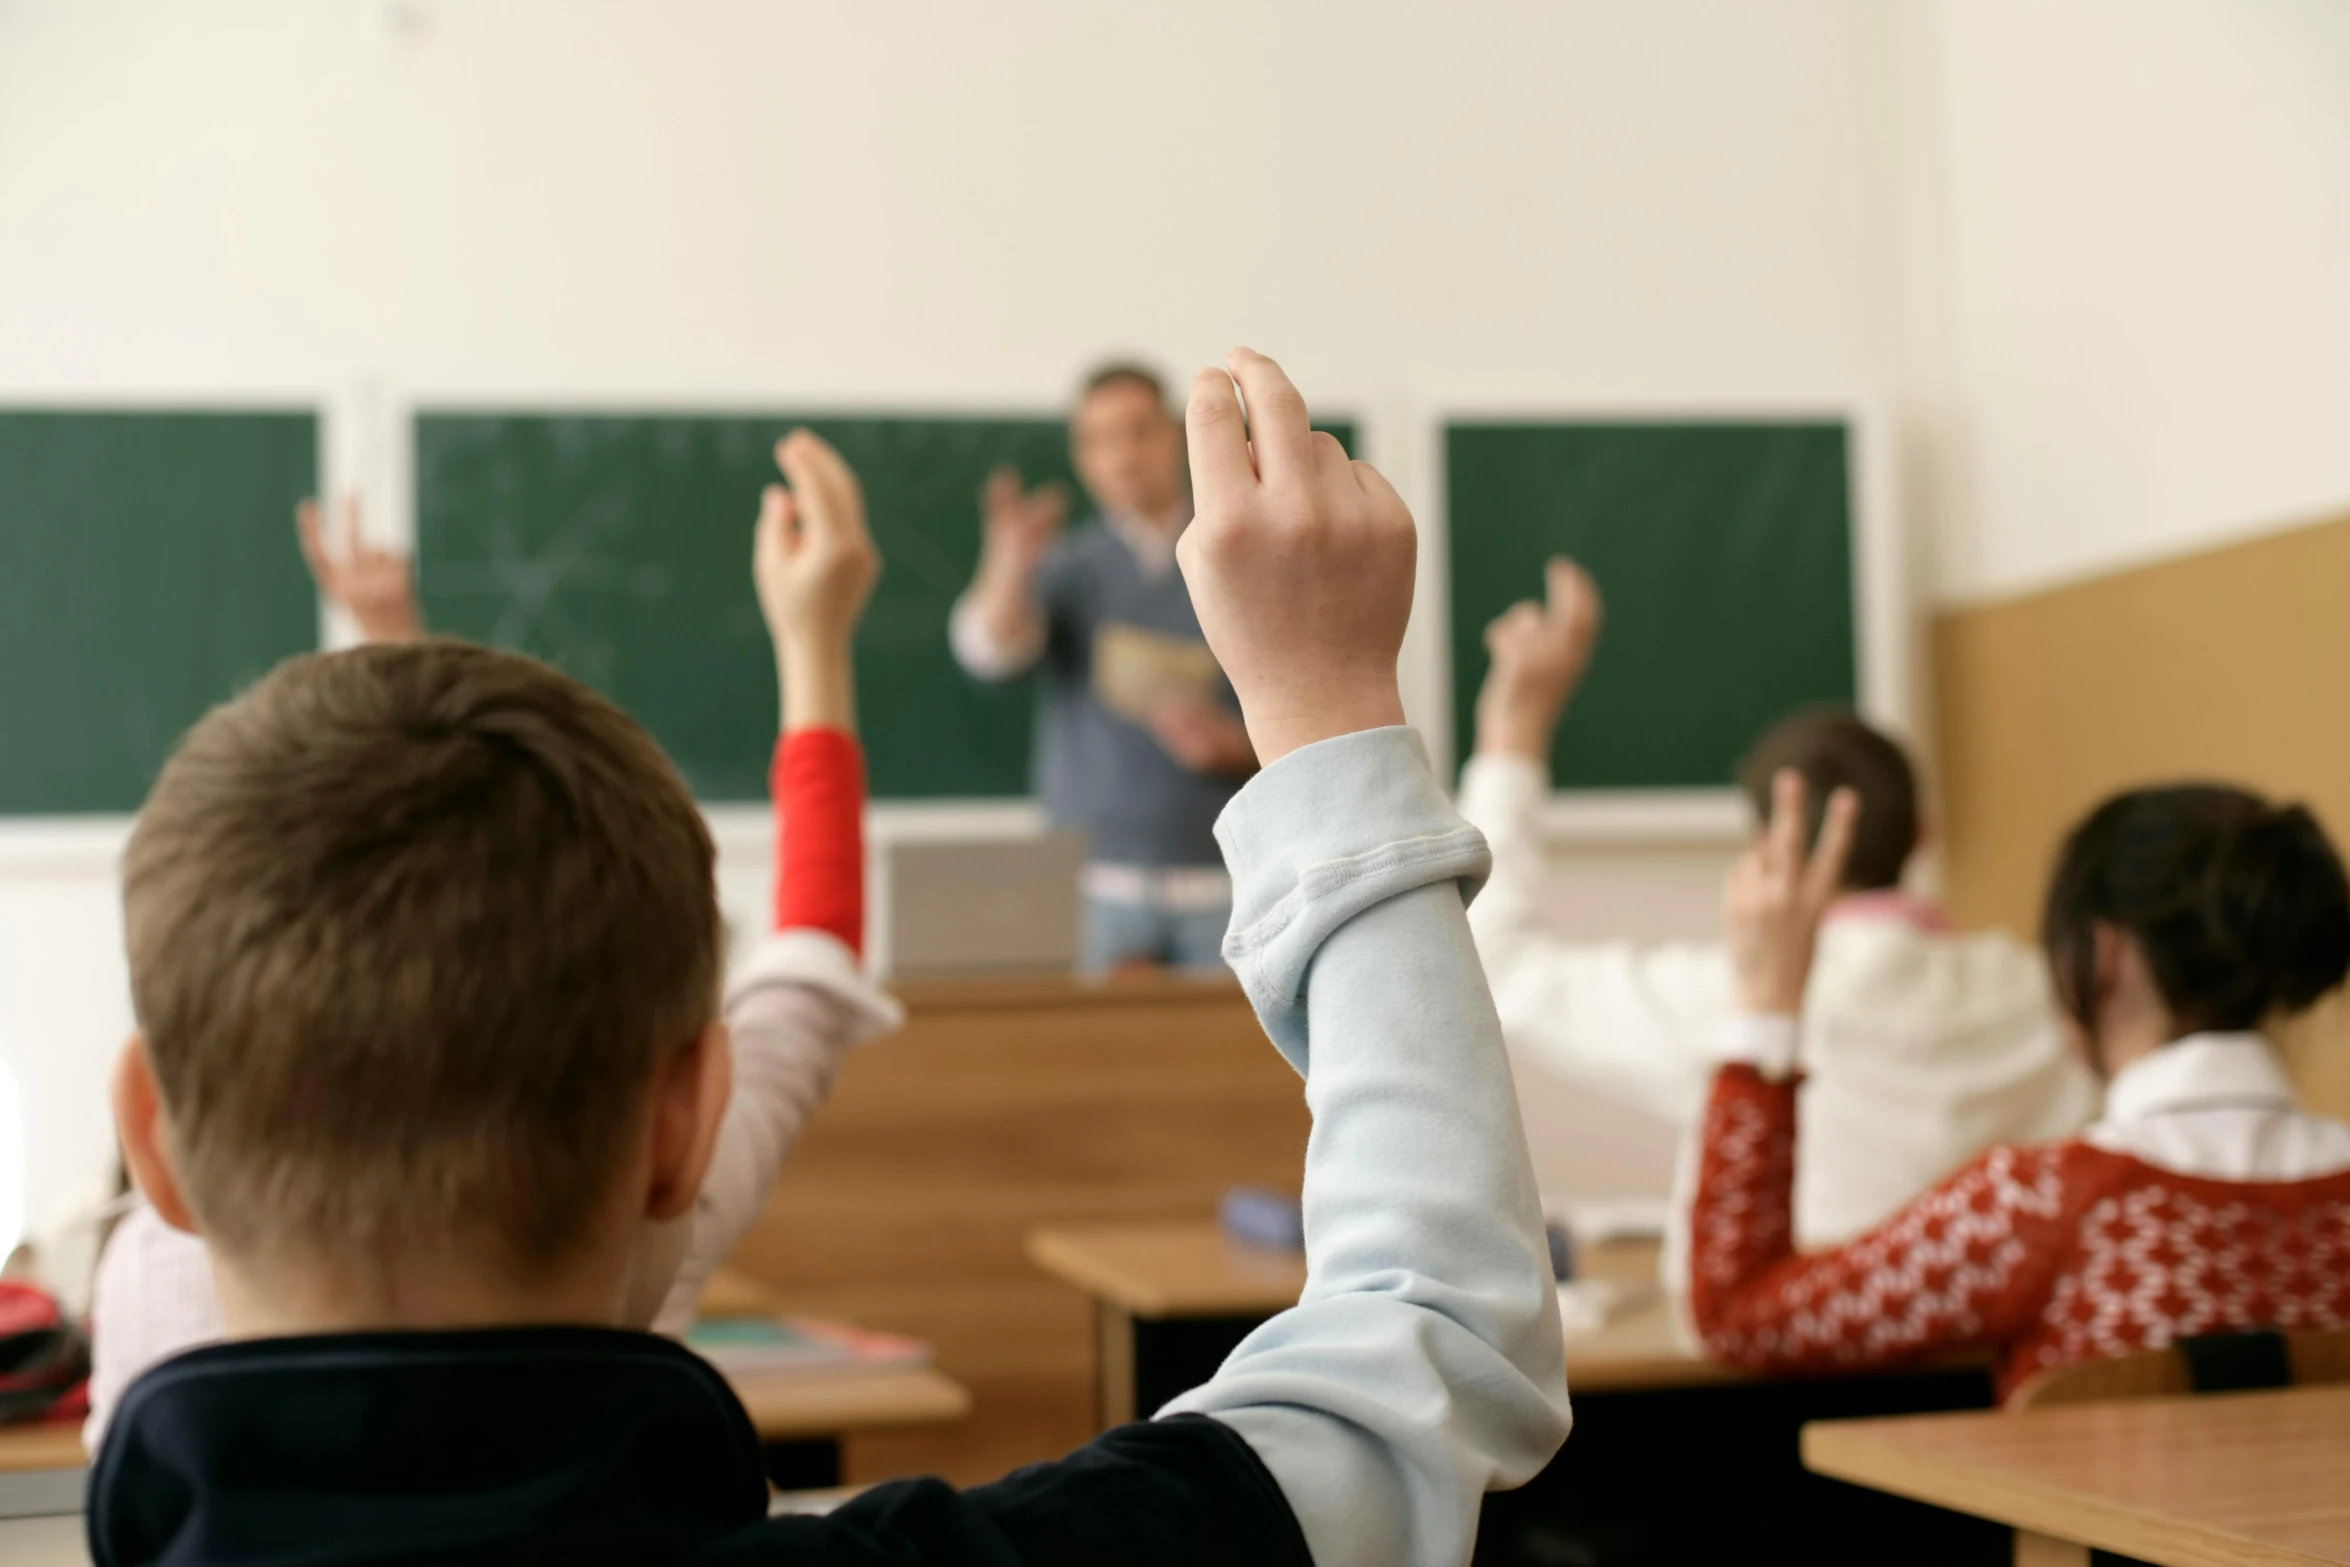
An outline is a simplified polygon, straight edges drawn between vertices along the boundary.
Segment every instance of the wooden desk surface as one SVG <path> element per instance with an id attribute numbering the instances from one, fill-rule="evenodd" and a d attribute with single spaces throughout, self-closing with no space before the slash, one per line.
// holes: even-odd
<path id="1" fill-rule="evenodd" d="M 1992 1412 L 1814 1423 L 1803 1434 L 1804 1463 L 1815 1472 L 1982 1517 L 2052 1538 L 2176 1567 L 2280 1567 L 2284 1564 L 2350 1564 L 2350 1385 L 2282 1391 L 2080 1405 L 2023 1414 Z"/>
<path id="2" fill-rule="evenodd" d="M 1026 1251 L 1038 1268 L 1131 1316 L 1145 1319 L 1271 1314 L 1295 1303 L 1306 1276 L 1303 1255 L 1234 1244 L 1211 1222 L 1176 1222 L 1051 1226 L 1032 1232 Z M 1624 1310 L 1601 1327 L 1567 1336 L 1570 1392 L 1601 1392 L 1712 1385 L 1752 1380 L 1751 1374 L 1709 1360 L 1685 1342 L 1669 1300 L 1657 1285 L 1659 1248 L 1654 1242 L 1624 1242 L 1585 1247 L 1580 1259 L 1586 1277 L 1609 1279 L 1637 1292 Z"/>
<path id="3" fill-rule="evenodd" d="M 80 1439 L 79 1420 L 71 1422 L 0 1427 L 0 1473 L 19 1473 L 45 1470 L 82 1468 L 86 1462 Z"/>
<path id="4" fill-rule="evenodd" d="M 840 1437 L 851 1433 L 945 1424 L 964 1419 L 972 1409 L 972 1396 L 962 1385 L 938 1371 L 926 1367 L 820 1376 L 734 1377 L 729 1379 L 761 1437 L 772 1442 Z"/>

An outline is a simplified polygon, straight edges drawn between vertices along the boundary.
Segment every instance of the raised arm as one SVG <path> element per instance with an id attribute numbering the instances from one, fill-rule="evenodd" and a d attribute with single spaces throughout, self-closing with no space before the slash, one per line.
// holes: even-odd
<path id="1" fill-rule="evenodd" d="M 1004 679 L 1028 669 L 1044 651 L 1048 629 L 1037 591 L 1037 577 L 1061 530 L 1067 508 L 1067 492 L 1052 485 L 1024 491 L 1017 471 L 1001 466 L 989 474 L 981 495 L 983 538 L 980 560 L 974 579 L 952 610 L 949 643 L 967 672 L 981 679 Z"/>
<path id="2" fill-rule="evenodd" d="M 1557 931 L 1544 908 L 1547 857 L 1541 822 L 1553 736 L 1593 656 L 1605 615 L 1596 586 L 1575 562 L 1555 557 L 1546 567 L 1546 597 L 1514 605 L 1485 630 L 1489 667 L 1476 704 L 1476 748 L 1461 777 L 1460 812 L 1485 835 L 1493 856 L 1493 875 L 1470 912 L 1470 923 L 1508 1041 L 1553 1074 L 1676 1125 L 1693 1125 L 1704 1100 L 1715 1036 L 1729 1007 L 1728 968 L 1716 943 L 1578 942 Z"/>
<path id="3" fill-rule="evenodd" d="M 1264 771 L 1244 788 L 1217 827 L 1236 882 L 1236 912 L 1225 950 L 1277 1047 L 1304 1075 L 1314 1122 L 1304 1170 L 1308 1282 L 1299 1304 L 1252 1334 L 1211 1381 L 1167 1410 L 1208 1414 L 1240 1434 L 1275 1477 L 1318 1562 L 1442 1564 L 1468 1561 L 1483 1493 L 1527 1480 L 1556 1452 L 1569 1427 L 1561 1342 L 1534 1183 L 1495 1014 L 1475 959 L 1463 905 L 1487 870 L 1483 841 L 1447 806 L 1415 735 L 1403 727 L 1395 662 L 1410 604 L 1415 550 L 1410 514 L 1382 477 L 1309 429 L 1302 399 L 1273 362 L 1244 351 L 1194 383 L 1188 424 L 1198 517 L 1182 543 L 1182 563 L 1206 636 L 1233 682 Z M 1233 382 L 1247 399 L 1248 441 Z"/>
<path id="4" fill-rule="evenodd" d="M 863 759 L 857 740 L 852 654 L 853 632 L 880 572 L 855 474 L 829 445 L 807 431 L 794 431 L 775 450 L 788 485 L 765 490 L 755 534 L 753 572 L 778 663 L 781 732 L 771 771 L 777 842 L 772 926 L 730 985 L 725 1008 L 734 1051 L 734 1089 L 678 1269 L 653 1325 L 675 1335 L 692 1325 L 703 1285 L 756 1218 L 790 1148 L 829 1091 L 840 1062 L 853 1045 L 898 1026 L 900 1011 L 863 973 L 859 964 L 864 922 Z"/>

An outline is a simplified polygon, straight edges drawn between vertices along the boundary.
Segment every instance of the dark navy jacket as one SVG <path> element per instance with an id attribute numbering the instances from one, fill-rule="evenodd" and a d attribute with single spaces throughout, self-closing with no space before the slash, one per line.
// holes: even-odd
<path id="1" fill-rule="evenodd" d="M 1067 1458 L 961 1494 L 934 1480 L 876 1487 L 827 1518 L 769 1518 L 760 1444 L 741 1405 L 716 1371 L 677 1344 L 648 1335 L 581 1327 L 385 1333 L 239 1342 L 202 1349 L 157 1366 L 125 1393 L 91 1476 L 89 1542 L 98 1567 L 207 1563 L 228 1567 L 413 1563 L 671 1564 L 716 1567 L 769 1563 L 910 1567 L 914 1564 L 1213 1563 L 1218 1567 L 1311 1567 L 1308 1549 L 1280 1489 L 1246 1443 L 1217 1421 L 1195 1416 L 1117 1428 Z"/>

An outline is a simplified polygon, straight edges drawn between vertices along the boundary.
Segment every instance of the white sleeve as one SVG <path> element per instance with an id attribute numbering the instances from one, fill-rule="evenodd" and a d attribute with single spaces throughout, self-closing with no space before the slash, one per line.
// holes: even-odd
<path id="1" fill-rule="evenodd" d="M 1445 1567 L 1470 1561 L 1483 1493 L 1525 1483 L 1557 1452 L 1570 1426 L 1559 1317 L 1533 1175 L 1497 1020 L 1471 941 L 1463 904 L 1489 865 L 1482 839 L 1450 810 L 1412 730 L 1395 727 L 1339 737 L 1284 756 L 1243 788 L 1216 825 L 1237 889 L 1226 953 L 1275 1045 L 1302 1073 L 1313 1118 L 1303 1182 L 1308 1279 L 1298 1304 L 1251 1333 L 1210 1382 L 1167 1407 L 1218 1418 L 1247 1440 L 1279 1484 L 1317 1561 L 1333 1567 Z"/>
<path id="2" fill-rule="evenodd" d="M 143 1199 L 119 1221 L 105 1243 L 95 1276 L 91 1307 L 92 1371 L 89 1386 L 90 1412 L 83 1428 L 84 1447 L 95 1455 L 113 1410 L 128 1386 L 149 1368 L 180 1353 L 225 1339 L 226 1331 L 207 1251 L 198 1237 L 172 1228 Z"/>
<path id="3" fill-rule="evenodd" d="M 1539 819 L 1548 784 L 1542 767 L 1528 759 L 1479 755 L 1462 772 L 1460 811 L 1491 843 L 1495 874 L 1468 916 L 1507 1039 L 1535 1064 L 1560 1078 L 1676 1126 L 1693 1126 L 1705 1101 L 1719 1029 L 1730 1008 L 1730 977 L 1726 954 L 1717 943 L 1577 942 L 1556 934 L 1544 918 L 1540 897 L 1547 864 Z"/>
<path id="4" fill-rule="evenodd" d="M 1043 654 L 1044 638 L 1041 614 L 1036 622 L 1036 631 L 1019 645 L 1006 645 L 996 638 L 972 593 L 968 590 L 957 599 L 950 614 L 949 635 L 950 648 L 961 667 L 974 678 L 986 681 L 1006 680 L 1030 669 Z"/>
<path id="5" fill-rule="evenodd" d="M 847 946 L 827 932 L 797 928 L 767 937 L 729 987 L 726 1010 L 734 1051 L 733 1091 L 703 1187 L 694 1208 L 682 1261 L 653 1323 L 655 1331 L 681 1337 L 695 1319 L 702 1288 L 756 1220 L 791 1148 L 828 1092 L 841 1061 L 854 1046 L 902 1025 L 902 1009 L 867 978 Z"/>

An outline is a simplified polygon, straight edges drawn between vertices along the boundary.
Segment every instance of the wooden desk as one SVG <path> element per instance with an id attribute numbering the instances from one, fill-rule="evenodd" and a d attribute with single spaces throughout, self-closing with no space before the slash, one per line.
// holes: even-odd
<path id="1" fill-rule="evenodd" d="M 1026 1252 L 1037 1268 L 1089 1295 L 1095 1310 L 1096 1418 L 1104 1427 L 1133 1418 L 1197 1382 L 1201 1359 L 1227 1351 L 1253 1326 L 1295 1302 L 1306 1278 L 1303 1255 L 1234 1244 L 1210 1221 L 1176 1221 L 1114 1225 L 1050 1226 L 1031 1233 Z M 1585 1277 L 1612 1280 L 1635 1292 L 1627 1310 L 1597 1329 L 1568 1335 L 1569 1390 L 1578 1393 L 1712 1386 L 1753 1380 L 1749 1374 L 1709 1360 L 1686 1343 L 1667 1296 L 1657 1287 L 1659 1247 L 1651 1241 L 1587 1246 L 1578 1259 Z"/>
<path id="2" fill-rule="evenodd" d="M 1300 1080 L 1272 1051 L 1236 984 L 1166 976 L 1096 985 L 1056 978 L 922 983 L 899 988 L 910 1015 L 905 1032 L 849 1057 L 828 1102 L 788 1161 L 767 1208 L 731 1265 L 770 1286 L 789 1310 L 916 1336 L 936 1346 L 939 1369 L 972 1390 L 973 1416 L 956 1428 L 857 1436 L 846 1445 L 846 1478 L 859 1482 L 928 1471 L 964 1483 L 991 1479 L 1018 1464 L 1061 1455 L 1096 1431 L 1093 1332 L 1085 1300 L 1032 1268 L 1022 1247 L 1037 1226 L 1211 1213 L 1223 1190 L 1238 1183 L 1295 1188 L 1309 1123 Z"/>
<path id="3" fill-rule="evenodd" d="M 79 1420 L 67 1424 L 48 1423 L 0 1427 L 0 1474 L 9 1474 L 84 1467 L 85 1459 L 80 1438 Z"/>
<path id="4" fill-rule="evenodd" d="M 2350 1387 L 2335 1387 L 2072 1406 L 2025 1414 L 1960 1414 L 1812 1424 L 1803 1433 L 1804 1462 L 1818 1473 L 2011 1525 L 2019 1531 L 2016 1562 L 2041 1567 L 2087 1563 L 2090 1548 L 2119 1552 L 2167 1567 L 2281 1567 L 2285 1564 L 2350 1563 Z"/>

